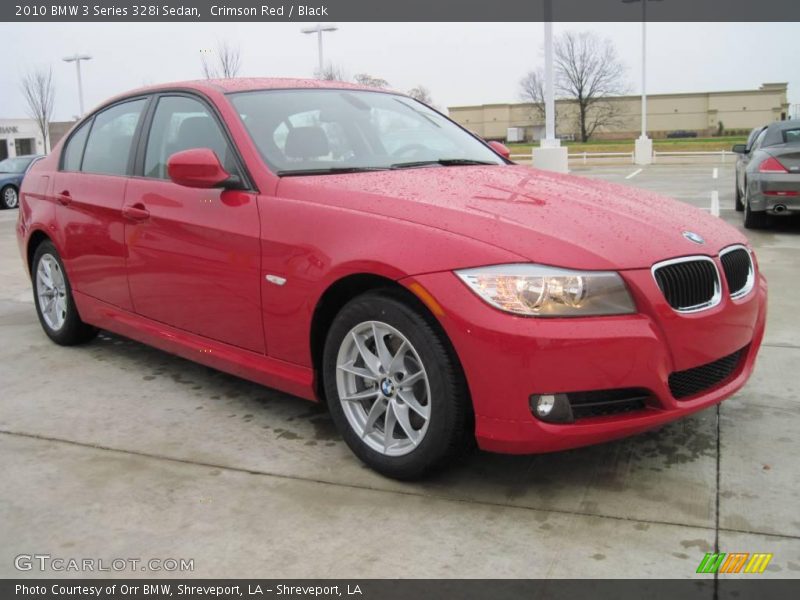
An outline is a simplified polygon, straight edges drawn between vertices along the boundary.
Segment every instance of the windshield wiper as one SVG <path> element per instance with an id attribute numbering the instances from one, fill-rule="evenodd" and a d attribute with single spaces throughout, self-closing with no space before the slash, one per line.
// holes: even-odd
<path id="1" fill-rule="evenodd" d="M 443 158 L 443 159 L 397 163 L 391 165 L 391 169 L 400 169 L 420 167 L 433 165 L 448 166 L 459 166 L 482 165 L 497 165 L 497 163 L 490 161 L 485 161 L 469 159 L 453 158 Z"/>
<path id="2" fill-rule="evenodd" d="M 278 176 L 295 176 L 318 175 L 334 174 L 353 173 L 373 171 L 383 171 L 388 169 L 388 167 L 331 167 L 327 168 L 304 169 L 290 170 L 279 170 L 277 173 Z"/>

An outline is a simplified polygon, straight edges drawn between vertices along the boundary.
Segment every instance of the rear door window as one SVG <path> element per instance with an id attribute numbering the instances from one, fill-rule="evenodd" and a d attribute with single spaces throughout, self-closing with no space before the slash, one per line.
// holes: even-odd
<path id="1" fill-rule="evenodd" d="M 81 170 L 88 173 L 118 175 L 126 175 L 128 171 L 128 163 L 137 126 L 147 99 L 138 99 L 115 105 L 96 115 L 87 141 L 82 163 Z"/>

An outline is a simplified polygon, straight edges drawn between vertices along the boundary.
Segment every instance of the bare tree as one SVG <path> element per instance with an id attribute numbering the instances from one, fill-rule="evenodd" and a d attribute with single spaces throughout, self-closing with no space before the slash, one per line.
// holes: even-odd
<path id="1" fill-rule="evenodd" d="M 49 66 L 47 70 L 42 69 L 30 71 L 21 79 L 21 86 L 28 108 L 29 115 L 35 120 L 43 139 L 44 151 L 48 151 L 49 125 L 54 106 L 55 89 L 52 78 L 52 70 Z"/>
<path id="2" fill-rule="evenodd" d="M 383 89 L 389 87 L 388 81 L 382 78 L 369 75 L 370 74 L 362 73 L 354 76 L 354 81 L 359 84 L 365 86 Z"/>
<path id="3" fill-rule="evenodd" d="M 201 56 L 202 67 L 204 76 L 208 79 L 226 79 L 236 77 L 241 67 L 241 61 L 240 50 L 238 46 L 233 46 L 226 42 L 219 42 L 216 53 L 212 58 L 210 53 L 203 53 Z"/>
<path id="4" fill-rule="evenodd" d="M 558 37 L 554 45 L 555 89 L 559 97 L 572 99 L 577 103 L 578 113 L 578 125 L 581 141 L 588 141 L 598 128 L 617 124 L 621 113 L 619 104 L 609 101 L 610 97 L 622 94 L 628 90 L 625 81 L 625 68 L 618 56 L 615 48 L 611 40 L 599 38 L 594 32 L 565 32 Z"/>
<path id="5" fill-rule="evenodd" d="M 519 96 L 522 101 L 534 104 L 531 117 L 538 117 L 543 121 L 545 117 L 544 100 L 544 79 L 541 70 L 536 70 L 528 73 L 519 81 Z"/>
<path id="6" fill-rule="evenodd" d="M 347 81 L 347 75 L 342 67 L 333 63 L 328 63 L 322 70 L 322 72 L 317 71 L 316 77 L 317 79 L 329 81 Z"/>
<path id="7" fill-rule="evenodd" d="M 419 85 L 408 91 L 408 95 L 417 100 L 424 103 L 429 105 L 433 104 L 433 101 L 431 93 L 424 85 Z"/>

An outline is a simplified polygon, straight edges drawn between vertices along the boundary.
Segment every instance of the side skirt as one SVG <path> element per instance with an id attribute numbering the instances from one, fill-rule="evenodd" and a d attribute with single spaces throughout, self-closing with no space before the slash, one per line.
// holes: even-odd
<path id="1" fill-rule="evenodd" d="M 313 369 L 274 359 L 264 355 L 213 340 L 151 320 L 108 304 L 76 291 L 72 291 L 82 319 L 95 326 L 129 338 L 181 357 L 213 368 L 307 400 L 318 401 L 314 388 L 314 376 Z"/>

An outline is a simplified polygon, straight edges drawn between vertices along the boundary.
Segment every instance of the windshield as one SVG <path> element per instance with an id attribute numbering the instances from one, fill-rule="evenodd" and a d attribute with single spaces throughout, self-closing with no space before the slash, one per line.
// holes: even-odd
<path id="1" fill-rule="evenodd" d="M 330 89 L 326 90 L 271 90 L 231 94 L 232 102 L 267 164 L 280 175 L 303 174 L 319 174 L 397 168 L 410 168 L 431 165 L 504 164 L 503 160 L 480 141 L 443 116 L 411 98 L 393 94 L 367 91 Z"/>
<path id="2" fill-rule="evenodd" d="M 23 173 L 32 161 L 34 157 L 23 157 L 19 158 L 10 158 L 0 161 L 0 172 L 7 173 Z"/>

